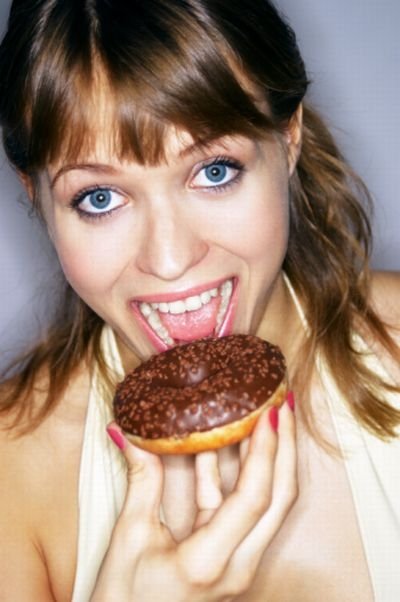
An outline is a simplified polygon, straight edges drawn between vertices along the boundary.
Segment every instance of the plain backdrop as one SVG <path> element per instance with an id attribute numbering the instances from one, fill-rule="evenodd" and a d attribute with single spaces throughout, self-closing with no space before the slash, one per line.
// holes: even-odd
<path id="1" fill-rule="evenodd" d="M 400 20 L 400 0 L 278 0 L 277 4 L 288 18 L 294 28 L 313 83 L 308 97 L 326 118 L 349 161 L 365 180 L 375 198 L 375 217 L 374 224 L 375 242 L 372 260 L 375 267 L 386 269 L 400 269 L 400 238 L 397 233 L 400 226 L 400 197 L 398 193 L 400 116 L 400 37 L 398 31 Z M 1 209 L 0 234 L 0 367 L 16 352 L 37 334 L 40 324 L 44 324 L 56 300 L 54 293 L 59 283 L 57 261 L 45 234 L 37 221 L 29 215 L 24 194 L 14 173 L 7 164 L 0 148 L 0 195 Z M 0 0 L 0 31 L 4 32 L 10 0 Z M 247 7 L 243 0 L 243 11 Z"/>

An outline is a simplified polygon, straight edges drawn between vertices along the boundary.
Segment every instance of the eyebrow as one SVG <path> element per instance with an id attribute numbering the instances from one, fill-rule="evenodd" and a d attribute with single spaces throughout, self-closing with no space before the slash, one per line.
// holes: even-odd
<path id="1" fill-rule="evenodd" d="M 235 138 L 232 136 L 224 135 L 226 136 L 211 138 L 210 140 L 200 141 L 196 141 L 181 150 L 179 154 L 180 159 L 192 155 L 197 152 L 208 151 L 213 151 L 222 148 L 226 149 L 227 145 L 227 138 Z"/>
<path id="2" fill-rule="evenodd" d="M 50 185 L 50 189 L 53 190 L 60 177 L 69 172 L 74 171 L 89 171 L 95 173 L 110 175 L 116 175 L 121 172 L 119 170 L 111 165 L 99 163 L 80 163 L 76 164 L 67 164 L 59 169 L 51 180 Z M 219 138 L 215 138 L 208 141 L 201 142 L 197 141 L 182 149 L 179 153 L 179 158 L 185 158 L 196 153 L 197 152 L 206 150 L 210 151 L 218 147 L 225 147 L 223 141 L 228 137 L 226 136 Z"/>
<path id="3" fill-rule="evenodd" d="M 58 170 L 52 179 L 50 183 L 50 188 L 53 189 L 55 185 L 61 176 L 71 171 L 79 170 L 90 171 L 94 173 L 98 173 L 112 175 L 119 173 L 118 169 L 110 165 L 105 164 L 91 163 L 80 163 L 78 164 L 69 164 L 62 167 Z"/>

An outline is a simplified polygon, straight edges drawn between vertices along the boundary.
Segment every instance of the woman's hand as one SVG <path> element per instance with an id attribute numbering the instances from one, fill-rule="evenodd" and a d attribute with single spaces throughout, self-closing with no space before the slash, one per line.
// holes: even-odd
<path id="1" fill-rule="evenodd" d="M 281 526 L 297 496 L 295 421 L 288 402 L 279 411 L 279 426 L 276 432 L 277 412 L 273 409 L 261 416 L 250 439 L 241 443 L 241 470 L 234 490 L 224 500 L 221 491 L 216 452 L 205 452 L 196 456 L 196 495 L 198 514 L 191 535 L 177 544 L 167 527 L 160 522 L 160 508 L 163 484 L 163 470 L 160 458 L 133 446 L 117 431 L 118 427 L 111 425 L 115 440 L 119 441 L 128 464 L 128 489 L 124 505 L 117 523 L 90 602 L 109 602 L 114 599 L 123 602 L 189 602 L 226 602 L 245 592 L 252 584 L 262 555 Z"/>

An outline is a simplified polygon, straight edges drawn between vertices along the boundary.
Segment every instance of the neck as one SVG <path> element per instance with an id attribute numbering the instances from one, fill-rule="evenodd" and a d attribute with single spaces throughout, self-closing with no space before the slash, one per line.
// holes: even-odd
<path id="1" fill-rule="evenodd" d="M 285 356 L 289 370 L 289 374 L 293 373 L 306 332 L 299 312 L 294 301 L 292 294 L 281 273 L 277 280 L 273 291 L 266 307 L 256 335 L 274 344 L 279 346 Z"/>

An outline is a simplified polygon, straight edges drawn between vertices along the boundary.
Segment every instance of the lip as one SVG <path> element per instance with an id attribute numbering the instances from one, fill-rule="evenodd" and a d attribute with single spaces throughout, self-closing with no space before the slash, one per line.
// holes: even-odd
<path id="1" fill-rule="evenodd" d="M 217 288 L 227 280 L 231 280 L 233 284 L 233 289 L 229 304 L 223 322 L 218 331 L 217 337 L 227 336 L 232 333 L 235 313 L 238 297 L 238 278 L 232 276 L 213 281 L 204 285 L 200 285 L 183 291 L 171 293 L 165 293 L 158 295 L 149 295 L 137 297 L 129 301 L 130 308 L 147 337 L 157 352 L 163 352 L 170 348 L 165 342 L 158 337 L 141 313 L 139 307 L 140 303 L 145 302 L 149 303 L 170 302 L 201 293 L 213 288 Z"/>
<path id="2" fill-rule="evenodd" d="M 236 277 L 229 276 L 228 277 L 210 282 L 204 285 L 200 285 L 179 291 L 176 291 L 168 293 L 162 293 L 151 295 L 143 295 L 130 300 L 130 303 L 141 303 L 143 302 L 150 303 L 173 302 L 187 297 L 199 295 L 204 292 L 214 288 L 217 288 L 227 280 L 232 280 L 235 286 Z"/>

